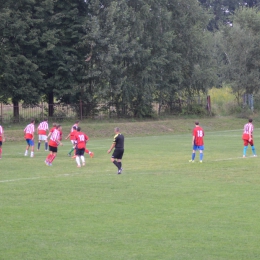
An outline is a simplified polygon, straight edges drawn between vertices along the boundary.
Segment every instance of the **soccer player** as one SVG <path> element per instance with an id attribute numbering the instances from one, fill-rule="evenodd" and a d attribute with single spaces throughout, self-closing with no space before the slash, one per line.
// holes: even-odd
<path id="1" fill-rule="evenodd" d="M 27 125 L 24 130 L 24 136 L 26 140 L 27 144 L 24 156 L 27 156 L 28 155 L 28 151 L 31 146 L 31 153 L 30 157 L 34 157 L 34 133 L 35 129 L 34 127 L 35 121 L 36 120 L 32 119 L 30 124 Z"/>
<path id="2" fill-rule="evenodd" d="M 200 154 L 200 163 L 202 163 L 203 157 L 204 146 L 204 142 L 203 138 L 204 136 L 204 132 L 203 128 L 199 126 L 199 122 L 197 120 L 195 123 L 195 128 L 193 130 L 192 144 L 193 148 L 191 160 L 188 161 L 193 163 L 196 155 L 196 151 L 199 150 Z"/>
<path id="3" fill-rule="evenodd" d="M 48 151 L 48 147 L 47 134 L 48 129 L 49 131 L 48 124 L 48 120 L 46 119 L 44 119 L 44 121 L 40 123 L 37 129 L 38 135 L 38 148 L 37 150 L 39 151 L 41 143 L 41 141 L 44 141 L 45 143 L 45 151 Z"/>
<path id="4" fill-rule="evenodd" d="M 244 125 L 244 128 L 242 138 L 244 143 L 243 156 L 245 159 L 247 150 L 249 144 L 251 145 L 252 153 L 253 151 L 253 156 L 256 157 L 256 151 L 254 145 L 253 137 L 253 133 L 254 127 L 252 123 L 254 121 L 250 118 L 247 124 Z"/>
<path id="5" fill-rule="evenodd" d="M 4 131 L 3 127 L 0 125 L 0 160 L 2 157 L 2 143 L 5 142 Z"/>
<path id="6" fill-rule="evenodd" d="M 62 128 L 61 125 L 57 125 L 55 129 L 53 131 L 50 137 L 49 144 L 49 150 L 50 152 L 45 161 L 45 164 L 48 166 L 52 166 L 52 163 L 55 158 L 56 158 L 58 149 L 58 145 L 61 145 L 62 147 L 62 144 L 60 140 L 60 132 Z"/>
<path id="7" fill-rule="evenodd" d="M 74 142 L 75 138 L 74 137 L 74 133 L 78 131 L 76 130 L 78 126 L 80 121 L 78 119 L 71 128 L 71 130 L 67 137 L 64 139 L 68 139 L 70 137 L 71 142 L 73 146 L 70 151 L 69 150 L 68 156 L 71 156 L 71 152 L 75 149 Z"/>
<path id="8" fill-rule="evenodd" d="M 86 144 L 89 139 L 87 135 L 85 133 L 81 132 L 81 128 L 79 127 L 77 127 L 77 133 L 75 134 L 76 152 L 76 159 L 77 167 L 81 167 L 81 163 L 82 161 L 82 166 L 85 166 L 85 160 L 84 153 L 86 148 Z"/>
<path id="9" fill-rule="evenodd" d="M 115 165 L 118 169 L 118 174 L 121 174 L 123 170 L 122 165 L 122 160 L 124 152 L 124 137 L 120 132 L 120 130 L 117 126 L 114 130 L 115 134 L 112 145 L 111 146 L 107 153 L 110 153 L 114 148 L 114 151 L 111 157 L 111 162 L 115 164 Z"/>

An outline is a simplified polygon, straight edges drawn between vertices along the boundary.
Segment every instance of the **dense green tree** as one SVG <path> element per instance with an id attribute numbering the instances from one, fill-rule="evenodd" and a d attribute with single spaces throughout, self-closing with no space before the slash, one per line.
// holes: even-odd
<path id="1" fill-rule="evenodd" d="M 19 101 L 23 101 L 26 104 L 36 104 L 39 100 L 39 96 L 40 92 L 43 87 L 42 74 L 37 63 L 38 51 L 40 47 L 39 40 L 41 33 L 38 26 L 43 22 L 38 16 L 40 11 L 38 9 L 39 5 L 35 0 L 17 1 L 10 0 L 1 3 L 0 10 L 0 36 L 1 40 L 0 51 L 1 57 L 0 64 L 1 76 L 0 80 L 1 98 L 2 101 L 7 102 L 10 97 L 14 105 L 14 115 L 15 117 L 19 115 L 18 105 Z"/>
<path id="2" fill-rule="evenodd" d="M 255 94 L 259 92 L 260 86 L 260 65 L 259 61 L 260 53 L 260 35 L 259 37 L 260 29 L 260 12 L 256 9 L 246 8 L 242 8 L 235 12 L 233 19 L 234 19 L 233 27 L 224 27 L 216 36 L 219 49 L 219 55 L 222 59 L 221 73 L 223 79 L 226 83 L 230 84 L 236 96 L 238 103 L 242 102 L 241 96 L 245 93 Z"/>

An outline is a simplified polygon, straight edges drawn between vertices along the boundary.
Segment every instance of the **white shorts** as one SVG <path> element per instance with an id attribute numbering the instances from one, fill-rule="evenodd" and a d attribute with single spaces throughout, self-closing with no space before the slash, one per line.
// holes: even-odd
<path id="1" fill-rule="evenodd" d="M 47 139 L 47 135 L 38 135 L 38 140 L 41 141 L 46 141 Z"/>

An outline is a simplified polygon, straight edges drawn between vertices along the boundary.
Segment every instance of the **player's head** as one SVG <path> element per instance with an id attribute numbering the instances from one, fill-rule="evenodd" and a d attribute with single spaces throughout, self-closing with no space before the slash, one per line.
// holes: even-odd
<path id="1" fill-rule="evenodd" d="M 56 129 L 60 130 L 62 127 L 60 124 L 57 124 L 56 127 Z"/>
<path id="2" fill-rule="evenodd" d="M 31 119 L 31 123 L 35 123 L 35 119 Z"/>
<path id="3" fill-rule="evenodd" d="M 73 129 L 76 130 L 77 130 L 77 126 L 73 126 Z"/>
<path id="4" fill-rule="evenodd" d="M 120 131 L 119 127 L 115 127 L 114 131 L 117 133 L 121 132 Z"/>
<path id="5" fill-rule="evenodd" d="M 57 123 L 54 122 L 53 125 L 53 127 L 57 127 Z"/>
<path id="6" fill-rule="evenodd" d="M 48 121 L 47 117 L 46 119 L 45 117 L 43 121 Z"/>
<path id="7" fill-rule="evenodd" d="M 196 120 L 195 125 L 199 125 L 199 122 L 197 121 Z"/>
<path id="8" fill-rule="evenodd" d="M 81 130 L 81 128 L 79 127 L 77 127 L 77 131 L 80 132 Z"/>
<path id="9" fill-rule="evenodd" d="M 249 118 L 249 122 L 252 123 L 253 121 L 253 119 L 251 118 Z"/>
<path id="10" fill-rule="evenodd" d="M 76 122 L 75 120 L 75 124 L 77 124 L 78 125 L 80 121 L 78 119 Z"/>

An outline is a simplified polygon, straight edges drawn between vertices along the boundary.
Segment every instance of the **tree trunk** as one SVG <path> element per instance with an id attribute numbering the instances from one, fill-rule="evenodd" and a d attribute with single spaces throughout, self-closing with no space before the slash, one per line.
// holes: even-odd
<path id="1" fill-rule="evenodd" d="M 13 107 L 13 114 L 14 122 L 19 122 L 19 101 L 17 100 L 12 99 Z"/>
<path id="2" fill-rule="evenodd" d="M 48 96 L 48 115 L 49 117 L 53 117 L 54 111 L 54 96 L 53 91 L 49 93 Z"/>

